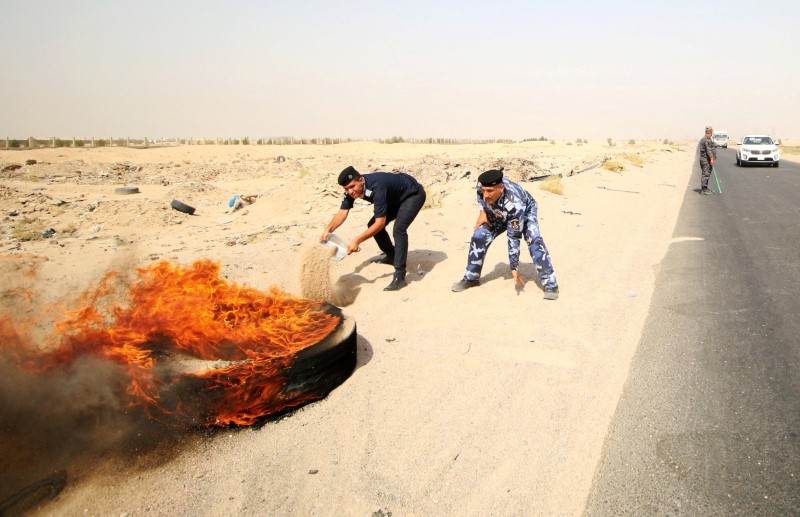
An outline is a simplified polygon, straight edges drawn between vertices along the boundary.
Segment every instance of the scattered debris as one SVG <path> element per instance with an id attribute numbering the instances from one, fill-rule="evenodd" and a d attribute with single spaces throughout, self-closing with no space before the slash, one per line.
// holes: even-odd
<path id="1" fill-rule="evenodd" d="M 125 172 L 141 172 L 143 168 L 142 166 L 134 166 L 125 162 L 120 163 L 116 163 L 111 166 L 111 170 L 115 172 L 119 175 Z"/>
<path id="2" fill-rule="evenodd" d="M 3 166 L 2 172 L 9 172 L 17 170 L 23 167 L 19 164 L 11 164 L 4 167 Z"/>
<path id="3" fill-rule="evenodd" d="M 27 161 L 26 159 L 25 165 L 31 166 L 29 165 L 34 165 L 38 162 L 34 159 L 28 159 Z"/>
<path id="4" fill-rule="evenodd" d="M 633 191 L 617 189 L 610 188 L 603 186 L 599 186 L 596 188 L 603 189 L 613 191 L 638 194 L 641 193 L 637 191 Z"/>
<path id="5" fill-rule="evenodd" d="M 570 211 L 566 210 L 562 210 L 562 214 L 563 213 L 570 215 L 582 215 L 581 213 L 577 212 Z"/>
<path id="6" fill-rule="evenodd" d="M 558 174 L 548 174 L 540 176 L 536 176 L 528 178 L 528 181 L 540 181 L 553 177 L 561 178 L 564 176 L 560 173 L 556 173 Z"/>
<path id="7" fill-rule="evenodd" d="M 572 176 L 599 167 L 604 162 L 600 161 L 602 162 L 597 162 L 585 168 L 575 171 L 574 170 L 570 171 L 569 176 Z"/>

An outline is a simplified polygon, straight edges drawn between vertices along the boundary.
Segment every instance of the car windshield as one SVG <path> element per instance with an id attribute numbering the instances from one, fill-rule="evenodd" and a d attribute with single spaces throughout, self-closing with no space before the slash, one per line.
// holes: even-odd
<path id="1" fill-rule="evenodd" d="M 773 144 L 772 138 L 768 137 L 745 137 L 743 144 L 756 145 L 769 145 Z"/>

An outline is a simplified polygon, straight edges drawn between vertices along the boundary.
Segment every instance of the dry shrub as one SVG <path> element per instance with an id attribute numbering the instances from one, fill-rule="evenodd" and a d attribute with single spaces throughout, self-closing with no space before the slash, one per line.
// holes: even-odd
<path id="1" fill-rule="evenodd" d="M 622 162 L 615 160 L 606 160 L 603 164 L 603 168 L 612 171 L 617 172 L 621 172 L 625 170 L 624 164 Z"/>
<path id="2" fill-rule="evenodd" d="M 24 217 L 15 224 L 12 230 L 12 237 L 16 240 L 26 242 L 44 239 L 42 233 L 46 228 L 45 224 L 37 219 Z"/>
<path id="3" fill-rule="evenodd" d="M 643 167 L 646 162 L 644 157 L 640 154 L 628 153 L 623 156 L 627 160 L 632 164 L 639 167 Z"/>
<path id="4" fill-rule="evenodd" d="M 59 233 L 69 235 L 74 235 L 77 231 L 78 229 L 75 223 L 68 223 L 60 229 Z"/>
<path id="5" fill-rule="evenodd" d="M 563 184 L 559 176 L 551 176 L 543 181 L 541 184 L 540 189 L 559 195 L 563 194 L 564 188 Z"/>
<path id="6" fill-rule="evenodd" d="M 18 228 L 13 231 L 13 239 L 24 242 L 34 241 L 43 239 L 43 236 L 41 232 L 28 229 L 29 228 Z"/>

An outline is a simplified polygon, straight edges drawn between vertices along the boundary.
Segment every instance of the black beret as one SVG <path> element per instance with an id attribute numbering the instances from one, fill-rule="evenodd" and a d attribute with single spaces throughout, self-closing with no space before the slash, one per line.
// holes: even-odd
<path id="1" fill-rule="evenodd" d="M 340 186 L 345 186 L 353 180 L 362 176 L 353 166 L 349 166 L 340 173 L 338 178 L 338 182 Z"/>
<path id="2" fill-rule="evenodd" d="M 503 175 L 502 170 L 493 169 L 484 172 L 478 176 L 478 180 L 482 186 L 493 186 L 502 183 Z"/>

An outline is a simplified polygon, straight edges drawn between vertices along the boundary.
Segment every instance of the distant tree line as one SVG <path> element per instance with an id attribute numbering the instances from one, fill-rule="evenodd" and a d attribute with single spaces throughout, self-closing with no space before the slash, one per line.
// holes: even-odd
<path id="1" fill-rule="evenodd" d="M 285 136 L 260 138 L 253 141 L 250 137 L 236 138 L 162 138 L 158 139 L 138 138 L 66 138 L 51 137 L 47 138 L 5 139 L 5 146 L 0 139 L 0 149 L 40 148 L 45 147 L 104 147 L 108 146 L 123 147 L 156 147 L 180 145 L 259 145 L 328 145 L 360 141 L 370 141 L 382 144 L 409 143 L 436 144 L 466 144 L 515 143 L 521 141 L 512 139 L 470 139 L 448 138 L 405 138 L 401 136 L 393 136 L 388 138 L 368 139 L 334 138 L 330 137 L 302 138 Z M 541 136 L 537 138 L 525 138 L 520 142 L 548 142 L 556 145 L 556 140 Z M 588 143 L 587 139 L 579 138 L 574 141 L 579 145 Z M 616 146 L 613 138 L 607 138 L 608 146 Z M 672 143 L 669 139 L 664 139 L 663 144 Z M 631 139 L 627 143 L 636 144 L 635 140 Z M 573 145 L 570 140 L 566 145 Z"/>

